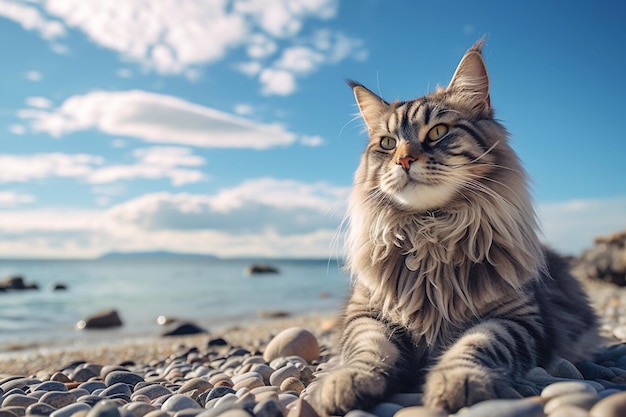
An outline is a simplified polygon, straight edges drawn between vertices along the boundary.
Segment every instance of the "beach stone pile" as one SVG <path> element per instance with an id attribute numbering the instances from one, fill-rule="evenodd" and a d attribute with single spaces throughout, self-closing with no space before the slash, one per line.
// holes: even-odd
<path id="1" fill-rule="evenodd" d="M 39 372 L 33 375 L 0 375 L 0 417 L 40 416 L 45 417 L 312 417 L 319 417 L 305 398 L 306 388 L 315 378 L 316 371 L 337 358 L 313 334 L 302 328 L 295 327 L 282 331 L 269 342 L 263 352 L 230 345 L 224 338 L 211 339 L 202 346 L 181 346 L 178 351 L 162 359 L 144 363 L 125 362 L 116 364 L 99 364 L 79 361 L 67 364 L 55 372 Z M 626 344 L 618 344 L 604 350 L 592 361 L 573 364 L 563 359 L 556 360 L 549 369 L 533 368 L 524 383 L 516 386 L 521 399 L 486 401 L 461 410 L 454 415 L 462 417 L 626 417 Z M 400 393 L 367 410 L 352 410 L 347 417 L 447 417 L 445 412 L 422 407 L 420 393 Z"/>
<path id="2" fill-rule="evenodd" d="M 584 251 L 580 257 L 575 262 L 573 273 L 583 279 L 587 278 L 599 280 L 622 286 L 626 286 L 626 230 L 609 235 L 596 238 L 594 246 Z"/>

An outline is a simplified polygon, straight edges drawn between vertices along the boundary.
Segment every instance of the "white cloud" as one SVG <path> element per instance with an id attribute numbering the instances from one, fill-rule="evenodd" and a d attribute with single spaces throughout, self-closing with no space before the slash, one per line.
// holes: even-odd
<path id="1" fill-rule="evenodd" d="M 234 188 L 220 191 L 213 195 L 157 193 L 140 196 L 104 210 L 42 209 L 38 210 L 0 211 L 0 252 L 6 255 L 55 256 L 94 256 L 110 250 L 140 250 L 163 249 L 212 253 L 222 256 L 273 256 L 324 257 L 337 254 L 333 245 L 344 210 L 348 189 L 324 183 L 309 184 L 296 181 L 266 178 L 247 181 Z M 103 189 L 102 196 L 113 195 L 117 192 Z"/>
<path id="2" fill-rule="evenodd" d="M 36 199 L 33 195 L 29 194 L 12 191 L 0 191 L 0 208 L 10 208 L 19 206 L 25 204 L 32 203 L 36 201 Z"/>
<path id="3" fill-rule="evenodd" d="M 94 170 L 86 177 L 86 181 L 93 184 L 105 184 L 124 180 L 143 179 L 158 179 L 165 178 L 170 180 L 173 186 L 180 186 L 208 179 L 202 171 L 180 167 L 197 167 L 205 164 L 204 158 L 192 154 L 191 149 L 175 147 L 154 147 L 134 150 L 133 156 L 138 159 L 136 163 L 128 165 L 111 165 Z"/>
<path id="4" fill-rule="evenodd" d="M 34 7 L 13 1 L 7 0 L 0 0 L 0 16 L 10 19 L 20 24 L 24 29 L 37 31 L 43 38 L 51 40 L 65 35 L 65 28 L 60 22 L 47 19 Z"/>
<path id="5" fill-rule="evenodd" d="M 35 82 L 41 81 L 43 77 L 41 73 L 38 71 L 32 70 L 25 73 L 24 74 L 24 78 L 30 81 Z"/>
<path id="6" fill-rule="evenodd" d="M 28 5 L 12 0 L 0 0 L 0 14 L 19 23 L 27 30 L 35 30 L 45 39 L 49 40 L 56 53 L 67 53 L 67 48 L 57 42 L 70 29 L 81 31 L 94 43 L 119 53 L 123 61 L 139 63 L 143 68 L 165 74 L 183 75 L 193 82 L 200 77 L 199 67 L 223 60 L 228 54 L 240 50 L 244 50 L 250 63 L 239 65 L 240 70 L 250 76 L 257 76 L 265 69 L 276 70 L 280 68 L 276 63 L 282 49 L 287 50 L 301 46 L 314 49 L 316 54 L 325 54 L 324 58 L 311 60 L 306 71 L 298 70 L 291 75 L 303 76 L 318 70 L 320 66 L 335 63 L 347 58 L 361 59 L 366 55 L 362 43 L 338 31 L 318 29 L 311 40 L 306 27 L 335 18 L 338 12 L 339 0 L 163 0 L 154 3 L 144 0 L 118 0 L 98 1 L 76 0 L 44 0 Z M 262 83 L 264 94 L 285 94 L 286 88 L 274 89 Z"/>
<path id="7" fill-rule="evenodd" d="M 121 68 L 116 71 L 116 75 L 121 78 L 130 78 L 133 76 L 133 72 L 130 69 L 126 68 Z"/>
<path id="8" fill-rule="evenodd" d="M 285 70 L 275 69 L 268 68 L 262 71 L 259 78 L 262 85 L 262 93 L 266 95 L 280 95 L 284 96 L 292 94 L 296 89 L 296 80 L 293 73 Z"/>
<path id="9" fill-rule="evenodd" d="M 95 166 L 102 164 L 104 161 L 101 157 L 87 154 L 78 154 L 46 153 L 48 154 L 16 155 L 0 154 L 0 183 L 19 182 L 23 182 L 55 176 L 57 177 L 78 178 L 83 178 L 92 172 Z"/>
<path id="10" fill-rule="evenodd" d="M 22 135 L 26 133 L 26 129 L 25 126 L 18 124 L 14 124 L 9 127 L 9 132 L 10 132 L 15 135 Z"/>
<path id="11" fill-rule="evenodd" d="M 59 108 L 47 111 L 33 109 L 23 110 L 18 113 L 19 117 L 30 120 L 30 125 L 33 130 L 46 132 L 56 137 L 73 132 L 94 128 L 111 135 L 133 137 L 150 143 L 163 143 L 220 148 L 248 148 L 263 149 L 275 146 L 288 145 L 295 142 L 296 136 L 277 124 L 262 124 L 206 107 L 194 104 L 172 96 L 158 94 L 137 90 L 116 92 L 97 91 L 83 95 L 73 96 L 65 100 Z"/>
<path id="12" fill-rule="evenodd" d="M 235 113 L 245 116 L 248 116 L 253 114 L 254 113 L 254 109 L 251 104 L 244 103 L 240 103 L 242 104 L 237 104 L 234 108 Z"/>
<path id="13" fill-rule="evenodd" d="M 560 251 L 567 254 L 577 255 L 584 249 L 592 246 L 595 237 L 622 230 L 626 227 L 626 197 L 617 197 L 613 198 L 580 200 L 539 204 L 537 208 L 546 242 Z"/>
<path id="14" fill-rule="evenodd" d="M 311 147 L 315 147 L 323 145 L 325 142 L 323 138 L 319 136 L 304 136 L 300 139 L 300 143 L 305 146 Z"/>
<path id="15" fill-rule="evenodd" d="M 28 106 L 40 109 L 47 109 L 52 107 L 53 106 L 52 102 L 48 99 L 44 97 L 40 97 L 36 96 L 38 97 L 29 97 L 26 99 L 26 103 Z"/>

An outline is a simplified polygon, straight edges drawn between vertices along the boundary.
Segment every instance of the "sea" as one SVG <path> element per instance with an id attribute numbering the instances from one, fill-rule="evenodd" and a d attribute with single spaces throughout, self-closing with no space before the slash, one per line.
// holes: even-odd
<path id="1" fill-rule="evenodd" d="M 265 316 L 280 313 L 291 315 L 324 314 L 338 312 L 348 293 L 349 279 L 340 262 L 333 260 L 278 260 L 264 261 L 279 269 L 277 274 L 249 274 L 245 271 L 255 261 L 239 259 L 110 258 L 91 260 L 0 260 L 0 279 L 17 275 L 22 276 L 27 284 L 38 284 L 39 290 L 29 290 L 0 292 L 0 354 L 33 349 L 66 348 L 159 336 L 165 329 L 158 322 L 158 316 L 192 322 L 208 330 L 238 325 L 251 324 Z M 91 314 L 115 308 L 124 324 L 120 327 L 107 330 L 78 330 L 77 323 Z M 55 284 L 64 284 L 67 290 L 53 291 Z"/>

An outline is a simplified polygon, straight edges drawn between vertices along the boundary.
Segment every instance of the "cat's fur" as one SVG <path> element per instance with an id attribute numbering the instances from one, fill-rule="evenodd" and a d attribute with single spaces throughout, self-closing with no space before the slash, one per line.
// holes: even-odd
<path id="1" fill-rule="evenodd" d="M 585 359 L 598 344 L 597 319 L 579 283 L 571 277 L 561 259 L 540 244 L 525 172 L 508 142 L 506 130 L 494 118 L 489 95 L 489 82 L 479 42 L 466 52 L 448 86 L 413 101 L 387 103 L 360 84 L 350 83 L 371 138 L 357 170 L 349 208 L 348 266 L 354 280 L 352 293 L 345 310 L 341 333 L 341 365 L 321 377 L 309 387 L 309 399 L 321 415 L 342 415 L 351 409 L 368 407 L 393 392 L 424 388 L 423 404 L 451 411 L 490 398 L 510 398 L 520 396 L 512 387 L 532 367 L 546 365 L 557 355 L 573 361 Z"/>

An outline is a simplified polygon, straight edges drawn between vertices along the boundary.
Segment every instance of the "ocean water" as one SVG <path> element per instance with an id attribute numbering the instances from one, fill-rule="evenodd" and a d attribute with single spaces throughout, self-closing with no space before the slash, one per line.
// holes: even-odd
<path id="1" fill-rule="evenodd" d="M 301 314 L 338 312 L 347 294 L 349 279 L 336 261 L 288 260 L 269 262 L 280 269 L 280 274 L 245 275 L 244 270 L 252 262 L 243 260 L 118 258 L 93 260 L 56 260 L 0 261 L 0 279 L 18 273 L 29 283 L 38 283 L 40 290 L 0 292 L 0 354 L 21 348 L 77 346 L 105 341 L 115 341 L 160 335 L 164 328 L 156 323 L 159 315 L 194 322 L 208 329 L 258 321 L 258 311 L 283 311 L 295 315 Z M 93 313 L 110 308 L 116 309 L 124 323 L 122 327 L 110 330 L 78 330 L 75 323 Z M 68 291 L 52 291 L 54 283 L 62 283 L 68 286 Z"/>

